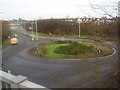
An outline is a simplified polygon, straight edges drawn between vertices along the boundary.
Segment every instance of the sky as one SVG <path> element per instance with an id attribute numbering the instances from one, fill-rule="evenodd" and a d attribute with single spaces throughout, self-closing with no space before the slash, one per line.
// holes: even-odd
<path id="1" fill-rule="evenodd" d="M 99 9 L 93 9 L 90 5 L 90 4 L 92 5 L 95 7 L 97 8 L 99 6 L 95 6 L 94 5 L 101 5 L 102 7 L 105 6 L 110 13 L 116 15 L 117 13 L 117 9 L 116 11 L 114 10 L 117 6 L 117 4 L 119 0 L 0 0 L 0 19 L 16 19 L 20 18 L 27 19 L 37 19 L 54 18 L 61 18 L 70 17 L 68 18 L 77 17 L 84 17 L 82 16 L 91 17 L 100 17 L 104 15 L 104 13 Z"/>

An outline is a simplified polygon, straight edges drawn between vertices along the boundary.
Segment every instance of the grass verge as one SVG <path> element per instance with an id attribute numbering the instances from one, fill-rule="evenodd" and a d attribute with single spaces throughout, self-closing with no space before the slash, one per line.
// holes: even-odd
<path id="1" fill-rule="evenodd" d="M 6 39 L 2 44 L 0 47 L 1 48 L 3 48 L 10 44 L 10 39 Z"/>
<path id="2" fill-rule="evenodd" d="M 78 35 L 64 35 L 64 36 L 53 34 L 48 34 L 50 33 L 46 34 L 48 33 L 42 33 L 38 32 L 38 35 L 41 36 L 55 37 L 57 37 L 62 38 L 60 37 L 69 38 L 75 38 L 84 39 L 88 39 L 101 38 L 103 40 L 111 41 L 116 42 L 120 41 L 120 39 L 116 37 L 117 38 L 113 37 L 105 37 L 101 36 L 89 35 L 81 35 L 79 38 Z M 32 33 L 31 31 L 27 31 L 27 32 Z M 35 34 L 36 34 L 36 32 L 32 32 Z"/>

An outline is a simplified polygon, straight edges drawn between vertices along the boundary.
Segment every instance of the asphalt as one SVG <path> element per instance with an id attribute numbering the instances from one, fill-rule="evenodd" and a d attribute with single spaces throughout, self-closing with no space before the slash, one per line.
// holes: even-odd
<path id="1" fill-rule="evenodd" d="M 41 85 L 42 85 L 48 88 L 82 88 L 99 87 L 99 82 L 103 81 L 104 79 L 108 78 L 109 75 L 114 73 L 113 72 L 114 66 L 118 59 L 118 57 L 117 53 L 111 56 L 103 58 L 97 58 L 78 60 L 62 60 L 52 59 L 54 60 L 44 59 L 39 57 L 33 56 L 28 54 L 27 50 L 31 47 L 36 45 L 40 43 L 47 42 L 51 42 L 51 39 L 53 38 L 46 38 L 44 37 L 37 41 L 32 41 L 29 36 L 25 35 L 16 32 L 12 32 L 18 34 L 18 38 L 19 42 L 17 45 L 10 45 L 7 47 L 3 49 L 2 53 L 3 67 L 2 67 L 4 71 L 11 70 L 11 73 L 15 75 L 22 75 L 27 77 L 28 79 L 29 80 Z M 103 42 L 113 47 L 117 50 L 117 44 L 112 42 L 107 42 L 105 41 Z"/>

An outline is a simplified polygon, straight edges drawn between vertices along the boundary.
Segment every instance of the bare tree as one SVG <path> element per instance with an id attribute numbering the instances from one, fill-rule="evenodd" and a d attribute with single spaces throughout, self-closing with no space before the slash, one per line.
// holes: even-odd
<path id="1" fill-rule="evenodd" d="M 112 4 L 108 5 L 110 3 L 105 3 L 101 5 L 97 4 L 92 4 L 90 1 L 90 0 L 89 1 L 89 3 L 91 7 L 94 12 L 104 16 L 104 15 L 114 18 L 117 16 L 118 10 L 117 6 L 119 6 L 117 4 L 119 3 L 115 3 L 113 2 Z"/>

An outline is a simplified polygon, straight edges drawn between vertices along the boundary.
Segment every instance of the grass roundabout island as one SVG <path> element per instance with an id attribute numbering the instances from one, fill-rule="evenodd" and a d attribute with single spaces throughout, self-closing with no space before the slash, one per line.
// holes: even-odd
<path id="1" fill-rule="evenodd" d="M 101 57 L 109 55 L 113 53 L 114 52 L 112 48 L 111 47 L 106 45 L 102 43 L 88 42 L 80 42 L 64 41 L 55 41 L 57 42 L 49 43 L 43 43 L 28 50 L 29 53 L 33 55 L 42 57 L 46 58 L 55 59 L 74 59 L 72 58 L 76 59 L 80 58 L 81 59 L 86 58 L 90 58 Z"/>

